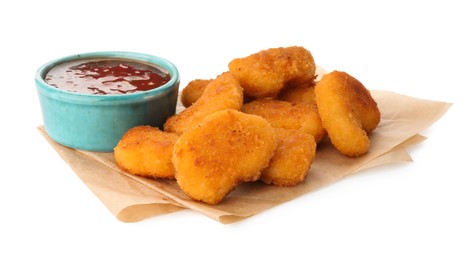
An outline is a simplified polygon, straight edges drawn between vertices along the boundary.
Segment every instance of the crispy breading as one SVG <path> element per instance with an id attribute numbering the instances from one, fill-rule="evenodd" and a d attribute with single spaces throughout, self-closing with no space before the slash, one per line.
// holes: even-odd
<path id="1" fill-rule="evenodd" d="M 345 72 L 334 71 L 323 76 L 321 80 L 315 88 L 316 101 L 324 128 L 326 129 L 329 137 L 333 145 L 342 153 L 349 156 L 358 156 L 364 154 L 369 150 L 370 142 L 368 134 L 374 130 L 378 125 L 380 121 L 380 112 L 376 102 L 372 97 L 369 90 L 366 89 L 360 81 Z"/>
<path id="2" fill-rule="evenodd" d="M 176 143 L 173 154 L 173 161 L 176 171 L 176 179 L 179 186 L 190 198 L 210 204 L 217 204 L 241 182 L 255 181 L 259 179 L 262 169 L 267 167 L 277 145 L 274 130 L 267 121 L 258 116 L 245 114 L 236 110 L 226 109 L 209 115 L 202 123 L 182 134 Z"/>
<path id="3" fill-rule="evenodd" d="M 312 135 L 296 130 L 289 130 L 281 128 L 276 128 L 275 131 L 277 139 L 277 147 L 268 167 L 263 170 L 260 180 L 268 184 L 272 184 L 278 186 L 295 186 L 305 179 L 315 157 L 317 145 Z"/>
<path id="4" fill-rule="evenodd" d="M 300 85 L 315 79 L 316 66 L 312 55 L 309 51 L 302 47 L 296 46 L 288 47 L 272 48 L 258 52 L 242 58 L 233 59 L 228 65 L 229 70 L 237 79 L 243 88 L 246 96 L 257 98 L 266 97 L 275 97 L 285 86 L 292 85 Z"/>
<path id="5" fill-rule="evenodd" d="M 243 93 L 239 83 L 230 72 L 225 72 L 220 75 L 214 80 L 208 84 L 200 98 L 192 105 L 184 110 L 180 113 L 168 118 L 164 125 L 164 130 L 168 132 L 174 132 L 178 134 L 181 134 L 203 121 L 207 116 L 215 112 L 226 109 L 233 109 L 240 110 L 243 103 Z"/>
<path id="6" fill-rule="evenodd" d="M 162 132 L 158 127 L 144 126 L 137 126 L 127 131 L 121 139 L 114 149 L 114 155 L 116 162 L 119 167 L 132 174 L 156 178 L 168 178 L 173 179 L 175 170 L 171 160 L 172 153 L 174 145 L 178 138 L 178 134 Z"/>
<path id="7" fill-rule="evenodd" d="M 213 80 L 211 79 L 197 79 L 190 81 L 184 88 L 181 93 L 181 103 L 182 103 L 184 107 L 188 107 L 195 103 L 202 95 L 204 91 L 206 86 Z"/>
<path id="8" fill-rule="evenodd" d="M 284 101 L 267 98 L 261 98 L 245 104 L 241 107 L 243 112 L 261 116 L 270 122 L 271 125 L 276 128 L 280 128 L 300 130 L 313 136 L 316 142 L 320 142 L 326 135 L 326 132 L 322 125 L 318 110 L 316 106 L 302 103 L 292 103 Z"/>
<path id="9" fill-rule="evenodd" d="M 317 106 L 316 105 L 314 89 L 314 88 L 316 84 L 315 82 L 310 82 L 302 86 L 292 87 L 288 87 L 281 91 L 279 95 L 278 94 L 278 99 L 281 100 L 293 103 L 304 103 Z"/>

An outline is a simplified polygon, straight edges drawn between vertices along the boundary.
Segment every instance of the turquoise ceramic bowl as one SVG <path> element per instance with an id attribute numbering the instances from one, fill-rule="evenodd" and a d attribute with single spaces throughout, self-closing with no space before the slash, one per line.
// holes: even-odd
<path id="1" fill-rule="evenodd" d="M 156 126 L 161 128 L 168 117 L 175 114 L 180 80 L 178 71 L 174 64 L 167 60 L 159 57 L 139 53 L 123 52 L 95 52 L 69 56 L 48 62 L 38 69 L 35 78 L 36 86 L 42 111 L 44 126 L 47 133 L 52 139 L 61 144 L 76 149 L 105 152 L 111 152 L 126 131 L 131 128 L 138 125 L 147 125 Z M 158 88 L 138 93 L 111 95 L 103 95 L 81 94 L 62 90 L 51 86 L 45 82 L 44 78 L 51 68 L 61 63 L 77 59 L 84 59 L 86 58 L 117 58 L 144 62 L 159 66 L 170 73 L 171 79 L 164 85 Z"/>

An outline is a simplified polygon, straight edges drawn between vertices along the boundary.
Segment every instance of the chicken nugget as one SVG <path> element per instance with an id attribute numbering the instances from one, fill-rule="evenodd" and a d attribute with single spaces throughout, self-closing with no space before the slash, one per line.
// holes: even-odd
<path id="1" fill-rule="evenodd" d="M 292 47 L 288 47 L 272 48 L 255 53 L 246 57 L 234 59 L 228 65 L 229 70 L 237 79 L 244 90 L 244 95 L 256 98 L 267 97 L 275 97 L 286 85 L 300 85 L 315 79 L 316 66 L 312 55 L 309 51 L 302 47 L 296 46 Z"/>
<path id="2" fill-rule="evenodd" d="M 376 128 L 380 121 L 380 112 L 376 102 L 372 97 L 369 90 L 359 81 L 347 73 L 338 71 L 334 71 L 323 76 L 321 80 L 315 88 L 316 101 L 324 128 L 326 129 L 331 142 L 336 148 L 341 153 L 352 157 L 364 154 L 368 151 L 370 144 L 370 140 L 368 134 Z"/>
<path id="3" fill-rule="evenodd" d="M 204 91 L 206 86 L 213 80 L 209 79 L 196 79 L 191 81 L 184 87 L 184 88 L 181 93 L 181 102 L 185 108 L 190 106 L 198 100 L 202 95 Z"/>
<path id="4" fill-rule="evenodd" d="M 207 85 L 201 97 L 192 105 L 184 110 L 180 113 L 168 118 L 164 125 L 164 130 L 168 132 L 174 132 L 178 134 L 181 134 L 198 124 L 207 116 L 215 112 L 226 109 L 233 109 L 240 110 L 243 103 L 243 92 L 238 82 L 231 73 L 225 72 L 218 76 L 217 78 Z"/>
<path id="5" fill-rule="evenodd" d="M 312 135 L 296 130 L 289 130 L 281 128 L 276 128 L 275 131 L 277 139 L 277 147 L 268 167 L 263 170 L 260 180 L 268 184 L 272 184 L 278 186 L 294 186 L 301 182 L 305 179 L 315 157 L 317 145 Z"/>
<path id="6" fill-rule="evenodd" d="M 114 155 L 116 162 L 119 167 L 132 174 L 148 177 L 159 178 L 166 178 L 173 179 L 175 170 L 171 160 L 174 145 L 179 136 L 177 134 L 162 132 L 158 127 L 144 126 L 137 126 L 127 131 L 121 139 L 114 149 Z"/>
<path id="7" fill-rule="evenodd" d="M 261 174 L 261 170 L 267 166 L 276 148 L 277 144 L 274 130 L 266 120 L 258 116 L 245 114 L 237 110 L 227 109 L 210 114 L 202 123 L 182 134 L 175 145 L 172 159 L 176 170 L 175 174 L 178 185 L 192 199 L 210 204 L 217 204 L 240 183 L 258 180 Z"/>
<path id="8" fill-rule="evenodd" d="M 292 87 L 288 87 L 281 91 L 278 97 L 279 100 L 281 100 L 293 103 L 304 103 L 317 106 L 316 105 L 314 89 L 314 88 L 316 84 L 315 82 L 311 82 L 307 83 L 302 86 Z"/>
<path id="9" fill-rule="evenodd" d="M 317 143 L 321 141 L 326 136 L 326 132 L 322 125 L 318 110 L 316 106 L 302 103 L 292 103 L 284 101 L 267 98 L 261 98 L 245 104 L 243 105 L 242 110 L 245 113 L 258 115 L 268 120 L 273 127 L 278 128 L 292 129 L 299 130 L 312 135 Z"/>

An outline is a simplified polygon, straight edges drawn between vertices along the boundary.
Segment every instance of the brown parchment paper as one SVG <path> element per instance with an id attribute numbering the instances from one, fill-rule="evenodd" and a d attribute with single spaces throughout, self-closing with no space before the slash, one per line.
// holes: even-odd
<path id="1" fill-rule="evenodd" d="M 48 137 L 43 127 L 37 127 L 45 138 L 81 179 L 90 189 L 119 220 L 126 222 L 133 222 L 142 220 L 146 218 L 176 211 L 185 208 L 190 209 L 223 223 L 231 223 L 251 216 L 332 183 L 348 175 L 366 169 L 381 165 L 413 161 L 405 149 L 423 141 L 427 138 L 418 134 L 439 119 L 451 107 L 450 103 L 420 99 L 386 91 L 371 90 L 372 95 L 377 102 L 382 116 L 379 126 L 371 135 L 371 144 L 370 151 L 365 155 L 355 158 L 346 157 L 337 152 L 327 139 L 318 145 L 316 157 L 304 182 L 294 187 L 277 187 L 258 182 L 247 183 L 240 185 L 233 191 L 218 205 L 211 206 L 189 199 L 180 189 L 175 181 L 169 180 L 155 180 L 132 175 L 123 171 L 116 166 L 112 153 L 101 153 L 77 150 L 65 147 L 56 143 Z"/>

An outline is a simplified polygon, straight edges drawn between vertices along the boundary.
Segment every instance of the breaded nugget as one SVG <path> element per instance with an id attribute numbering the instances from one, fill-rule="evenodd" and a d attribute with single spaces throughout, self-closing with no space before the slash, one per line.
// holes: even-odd
<path id="1" fill-rule="evenodd" d="M 148 126 L 137 126 L 127 131 L 114 149 L 114 155 L 116 162 L 119 167 L 132 174 L 156 178 L 174 178 L 174 167 L 171 161 L 172 153 L 175 143 L 178 139 L 178 134 L 162 132 L 159 128 Z"/>
<path id="2" fill-rule="evenodd" d="M 273 127 L 278 128 L 293 129 L 302 131 L 311 135 L 314 137 L 316 142 L 321 141 L 326 136 L 326 132 L 322 125 L 318 110 L 316 106 L 302 103 L 292 103 L 284 101 L 267 98 L 261 98 L 243 105 L 242 110 L 245 113 L 258 115 L 268 120 Z"/>
<path id="3" fill-rule="evenodd" d="M 190 106 L 198 100 L 202 95 L 204 91 L 206 86 L 213 80 L 209 79 L 196 79 L 191 81 L 184 87 L 184 88 L 181 93 L 181 102 L 185 108 Z"/>
<path id="4" fill-rule="evenodd" d="M 228 65 L 229 71 L 236 77 L 243 88 L 246 96 L 258 98 L 263 97 L 275 97 L 286 85 L 299 85 L 314 79 L 316 67 L 312 54 L 303 47 L 294 46 L 292 47 L 287 47 L 273 48 L 261 51 L 243 58 L 238 58 L 231 61 Z"/>
<path id="5" fill-rule="evenodd" d="M 278 186 L 294 186 L 303 181 L 305 178 L 310 168 L 315 157 L 317 145 L 312 135 L 296 130 L 288 130 L 281 128 L 277 128 L 275 129 L 277 140 L 277 147 L 268 167 L 263 170 L 260 180 L 268 184 L 272 184 Z"/>
<path id="6" fill-rule="evenodd" d="M 293 103 L 304 103 L 312 105 L 316 105 L 315 97 L 314 88 L 316 84 L 315 82 L 310 82 L 303 85 L 304 86 L 292 87 L 288 87 L 281 91 L 278 97 L 279 100 L 281 100 Z"/>
<path id="7" fill-rule="evenodd" d="M 344 72 L 334 71 L 323 76 L 321 80 L 315 88 L 316 101 L 324 128 L 325 128 L 332 143 L 341 153 L 350 156 L 358 156 L 367 152 L 369 148 L 370 144 L 368 133 L 372 132 L 378 125 L 380 121 L 380 112 L 376 102 L 372 97 L 369 91 L 357 79 Z"/>
<path id="8" fill-rule="evenodd" d="M 184 110 L 180 113 L 168 118 L 164 125 L 164 130 L 168 132 L 174 132 L 180 135 L 203 120 L 207 116 L 215 112 L 226 109 L 233 109 L 240 110 L 243 103 L 243 92 L 238 82 L 231 73 L 225 72 L 218 76 L 217 78 L 207 85 L 201 97 L 192 105 Z"/>
<path id="9" fill-rule="evenodd" d="M 262 169 L 268 166 L 277 144 L 274 130 L 267 121 L 258 116 L 250 115 L 231 109 L 226 109 L 208 116 L 201 124 L 182 134 L 176 143 L 173 154 L 173 160 L 176 170 L 176 179 L 179 186 L 190 198 L 210 204 L 217 204 L 241 182 L 255 181 L 259 179 Z"/>

